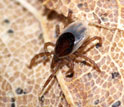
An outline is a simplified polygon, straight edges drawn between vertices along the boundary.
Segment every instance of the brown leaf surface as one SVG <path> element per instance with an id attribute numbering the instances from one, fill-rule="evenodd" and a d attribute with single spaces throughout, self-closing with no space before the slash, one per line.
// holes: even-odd
<path id="1" fill-rule="evenodd" d="M 87 56 L 94 60 L 99 66 L 103 73 L 98 73 L 96 70 L 89 66 L 84 65 L 79 63 L 75 63 L 75 73 L 73 78 L 65 78 L 65 76 L 61 69 L 56 76 L 61 87 L 60 89 L 56 79 L 48 93 L 44 97 L 44 102 L 38 102 L 38 96 L 43 85 L 47 78 L 50 73 L 50 68 L 49 70 L 50 63 L 48 63 L 44 66 L 42 63 L 38 65 L 31 70 L 28 69 L 27 66 L 30 62 L 31 58 L 42 50 L 43 43 L 43 39 L 39 39 L 39 35 L 43 32 L 43 36 L 45 41 L 55 41 L 55 25 L 59 24 L 62 32 L 63 26 L 62 20 L 48 20 L 43 15 L 41 18 L 42 8 L 39 0 L 34 1 L 36 2 L 31 2 L 31 0 L 27 0 L 27 3 L 31 4 L 33 8 L 37 9 L 35 14 L 32 8 L 30 9 L 25 3 L 20 5 L 13 1 L 11 2 L 2 0 L 0 3 L 1 12 L 0 10 L 0 22 L 2 26 L 0 26 L 0 50 L 2 54 L 0 56 L 0 87 L 1 85 L 0 94 L 0 105 L 4 106 L 8 106 L 12 105 L 12 98 L 15 99 L 14 103 L 18 106 L 33 106 L 33 107 L 42 105 L 43 106 L 52 106 L 54 107 L 63 106 L 67 107 L 69 104 L 74 107 L 107 107 L 111 106 L 119 101 L 121 102 L 120 107 L 124 107 L 124 97 L 123 90 L 124 82 L 123 78 L 124 66 L 124 35 L 123 28 L 124 24 L 123 15 L 123 1 L 107 0 L 105 1 L 101 0 L 97 1 L 93 0 L 82 1 L 78 0 L 45 0 L 44 4 L 50 9 L 54 9 L 58 13 L 67 16 L 68 12 L 70 8 L 73 13 L 73 20 L 86 20 L 89 22 L 94 22 L 105 26 L 109 28 L 118 28 L 115 30 L 108 30 L 103 28 L 99 28 L 94 26 L 88 26 L 88 35 L 93 36 L 98 36 L 102 37 L 103 43 L 102 47 L 98 48 L 94 48 L 87 53 Z M 20 87 L 26 92 L 19 95 L 16 93 L 16 89 Z M 64 93 L 66 100 L 63 101 L 63 96 L 61 97 L 62 93 L 61 88 Z M 10 23 L 6 23 L 5 18 L 10 19 Z M 7 33 L 10 28 L 15 32 L 9 31 L 12 33 Z M 40 23 L 43 26 L 41 31 Z M 113 79 L 113 75 L 118 76 Z M 67 99 L 68 104 L 66 102 Z M 26 9 L 22 8 L 25 7 Z"/>

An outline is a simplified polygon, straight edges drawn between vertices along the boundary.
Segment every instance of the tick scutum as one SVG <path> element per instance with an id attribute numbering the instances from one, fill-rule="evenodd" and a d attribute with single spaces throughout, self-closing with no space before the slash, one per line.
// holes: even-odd
<path id="1" fill-rule="evenodd" d="M 62 57 L 67 55 L 71 53 L 73 49 L 74 45 L 74 43 L 75 39 L 73 34 L 69 32 L 65 32 L 67 33 L 63 33 L 59 38 L 57 41 L 55 49 L 55 55 L 58 57 Z"/>

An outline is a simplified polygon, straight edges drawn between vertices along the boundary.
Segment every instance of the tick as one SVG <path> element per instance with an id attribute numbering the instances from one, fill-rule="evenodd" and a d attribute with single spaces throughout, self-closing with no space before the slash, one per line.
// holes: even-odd
<path id="1" fill-rule="evenodd" d="M 89 37 L 91 36 L 87 35 L 87 27 L 88 25 L 86 23 L 79 21 L 72 23 L 65 28 L 61 34 L 57 34 L 59 35 L 57 40 L 56 43 L 57 44 L 54 44 L 50 42 L 45 43 L 44 46 L 44 52 L 38 54 L 33 57 L 30 63 L 29 68 L 31 68 L 35 65 L 41 62 L 43 62 L 48 61 L 52 56 L 51 66 L 50 66 L 52 74 L 51 72 L 51 74 L 45 83 L 42 89 L 42 95 L 40 95 L 40 97 L 41 99 L 44 93 L 45 93 L 45 89 L 53 77 L 55 77 L 57 71 L 65 65 L 70 69 L 66 72 L 66 76 L 68 77 L 72 77 L 74 74 L 74 62 L 77 63 L 84 61 L 80 59 L 84 59 L 86 62 L 88 61 L 96 71 L 101 72 L 101 71 L 98 65 L 91 59 L 86 56 L 86 52 L 92 47 L 92 48 L 97 44 L 92 45 L 90 48 L 86 49 L 86 46 L 90 44 L 92 41 L 96 40 L 100 41 L 98 43 L 100 47 L 102 45 L 102 41 L 101 37 L 95 36 L 91 38 Z M 54 47 L 54 50 L 50 52 L 48 51 L 48 47 L 50 46 Z M 43 59 L 39 61 L 37 59 L 40 57 L 44 57 Z"/>

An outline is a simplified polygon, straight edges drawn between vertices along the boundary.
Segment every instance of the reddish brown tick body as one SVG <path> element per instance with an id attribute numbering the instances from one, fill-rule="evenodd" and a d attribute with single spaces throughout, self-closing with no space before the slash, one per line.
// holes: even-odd
<path id="1" fill-rule="evenodd" d="M 52 43 L 51 42 L 45 43 L 44 48 L 45 52 L 37 54 L 31 61 L 29 68 L 30 68 L 40 62 L 43 62 L 41 61 L 36 61 L 37 58 L 45 56 L 48 58 L 53 54 L 53 58 L 51 64 L 51 69 L 52 73 L 45 83 L 42 90 L 42 95 L 44 94 L 44 90 L 48 84 L 55 75 L 58 70 L 59 69 L 65 65 L 67 65 L 68 68 L 69 66 L 69 71 L 67 71 L 67 77 L 72 77 L 74 73 L 73 68 L 74 70 L 74 62 L 76 62 L 78 63 L 83 61 L 78 59 L 80 58 L 80 59 L 82 58 L 91 63 L 95 69 L 99 72 L 100 72 L 100 70 L 98 66 L 94 61 L 87 57 L 85 53 L 90 49 L 88 48 L 87 50 L 85 49 L 87 45 L 91 43 L 91 42 L 95 40 L 99 40 L 99 45 L 102 45 L 102 42 L 101 37 L 96 36 L 91 38 L 87 35 L 87 25 L 80 21 L 77 22 L 74 22 L 65 28 L 65 29 L 60 35 L 55 45 Z M 54 51 L 50 52 L 48 52 L 47 47 L 50 46 L 55 46 L 55 47 Z M 95 44 L 91 46 L 92 48 L 97 44 Z"/>

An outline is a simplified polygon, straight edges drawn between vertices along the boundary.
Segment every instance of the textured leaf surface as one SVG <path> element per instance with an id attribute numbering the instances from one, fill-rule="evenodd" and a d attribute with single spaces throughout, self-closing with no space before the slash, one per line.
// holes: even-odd
<path id="1" fill-rule="evenodd" d="M 31 10 L 25 3 L 19 4 L 19 0 L 14 1 L 4 0 L 0 1 L 0 24 L 1 22 L 0 31 L 0 87 L 1 85 L 0 93 L 0 105 L 5 106 L 9 106 L 14 104 L 18 106 L 51 106 L 55 107 L 62 106 L 67 107 L 68 105 L 76 107 L 109 107 L 113 105 L 124 107 L 124 88 L 123 90 L 124 84 L 124 56 L 124 33 L 123 29 L 124 23 L 124 14 L 123 10 L 124 4 L 123 0 L 82 0 L 44 0 L 44 5 L 51 10 L 54 10 L 58 13 L 63 15 L 62 17 L 56 16 L 56 18 L 52 20 L 48 20 L 45 16 L 41 16 L 42 11 L 42 3 L 38 0 L 33 1 L 29 0 L 26 2 L 32 6 Z M 50 63 L 48 63 L 44 66 L 42 63 L 38 65 L 31 70 L 28 69 L 27 66 L 30 62 L 31 58 L 37 53 L 42 52 L 43 43 L 43 39 L 46 41 L 51 41 L 55 42 L 55 28 L 56 24 L 59 24 L 62 32 L 64 26 L 64 20 L 63 16 L 67 17 L 69 11 L 72 11 L 72 18 L 74 21 L 81 20 L 85 20 L 89 22 L 93 22 L 98 24 L 103 25 L 108 29 L 100 28 L 93 26 L 88 26 L 88 33 L 91 37 L 96 36 L 102 37 L 103 42 L 102 47 L 91 49 L 86 55 L 95 61 L 99 66 L 102 72 L 99 74 L 96 70 L 89 66 L 84 65 L 80 63 L 75 63 L 75 73 L 73 78 L 66 78 L 64 73 L 61 72 L 66 70 L 66 68 L 60 70 L 57 75 L 58 82 L 55 80 L 47 94 L 43 97 L 43 102 L 38 102 L 38 97 L 41 89 L 44 83 L 48 77 L 50 73 Z M 34 9 L 38 10 L 34 13 L 32 12 L 33 8 Z M 18 94 L 16 92 L 22 92 L 23 89 L 24 93 Z M 113 30 L 108 30 L 110 28 L 118 28 Z M 43 31 L 43 38 L 40 36 Z M 63 97 L 62 93 L 64 92 L 65 98 Z M 6 19 L 9 19 L 9 24 L 8 22 Z M 41 30 L 40 24 L 43 28 Z M 61 87 L 60 89 L 59 84 Z"/>

